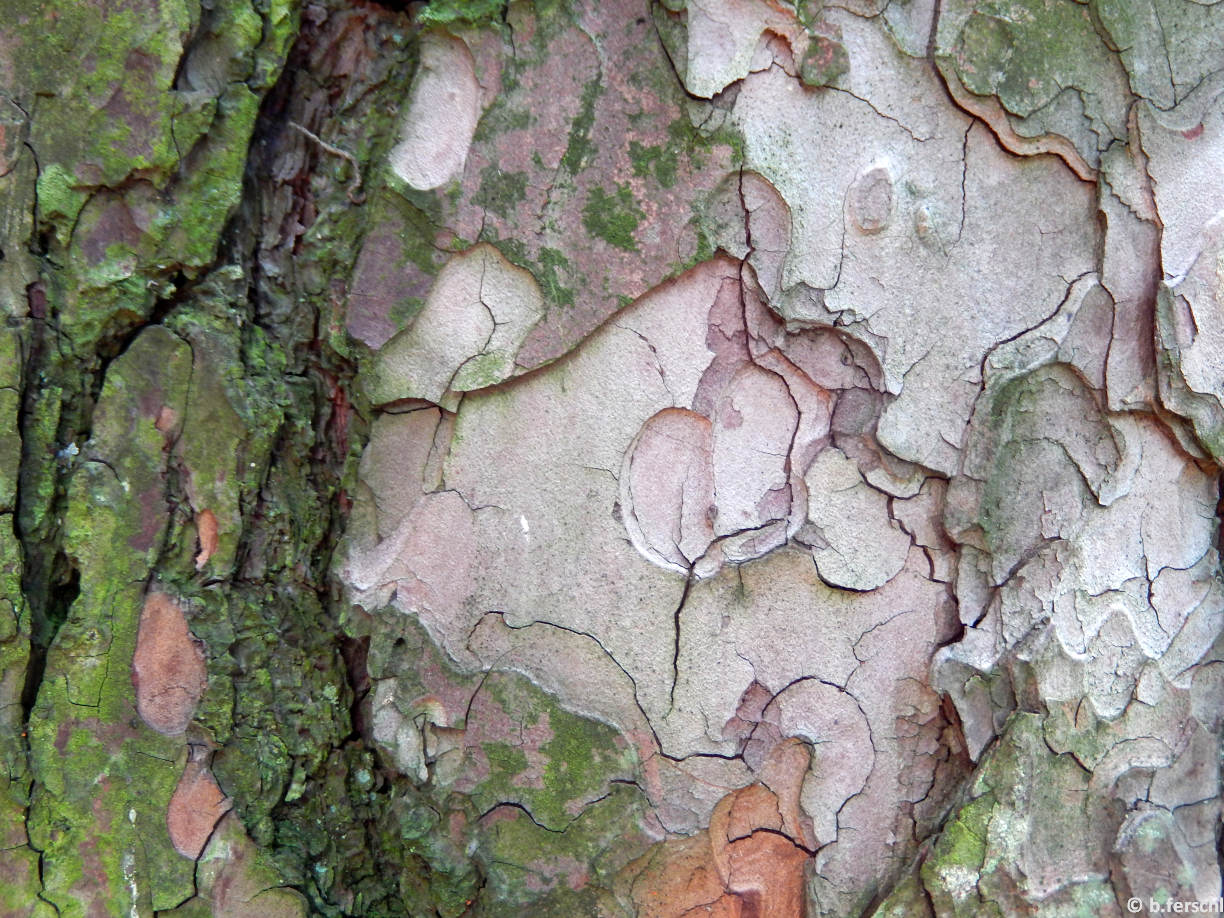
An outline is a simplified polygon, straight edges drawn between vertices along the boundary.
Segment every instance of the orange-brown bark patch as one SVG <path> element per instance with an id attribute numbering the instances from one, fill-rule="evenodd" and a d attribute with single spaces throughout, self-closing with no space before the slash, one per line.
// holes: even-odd
<path id="1" fill-rule="evenodd" d="M 742 915 L 746 918 L 803 918 L 805 911 L 803 867 L 809 855 L 784 836 L 759 830 L 750 836 L 732 843 L 728 846 L 730 873 L 726 884 L 729 891 L 743 901 Z"/>
<path id="2" fill-rule="evenodd" d="M 711 910 L 724 896 L 725 890 L 711 857 L 707 832 L 702 831 L 690 838 L 675 839 L 653 846 L 648 853 L 625 868 L 625 873 L 632 877 L 631 895 L 638 918 L 683 918 L 700 915 L 735 915 L 739 912 L 728 912 L 721 905 L 719 910 Z"/>
<path id="3" fill-rule="evenodd" d="M 197 534 L 200 550 L 195 559 L 196 570 L 202 570 L 204 566 L 216 551 L 218 544 L 218 524 L 215 514 L 207 508 L 196 515 Z"/>
<path id="4" fill-rule="evenodd" d="M 774 748 L 761 771 L 763 781 L 728 793 L 715 807 L 708 828 L 689 838 L 667 840 L 653 847 L 649 853 L 626 867 L 621 876 L 628 881 L 637 916 L 652 918 L 802 918 L 805 914 L 804 866 L 809 857 L 811 829 L 799 806 L 799 791 L 810 760 L 807 748 L 799 741 L 785 741 Z"/>
<path id="5" fill-rule="evenodd" d="M 197 703 L 206 685 L 206 668 L 202 647 L 190 632 L 183 611 L 174 600 L 162 593 L 151 593 L 146 599 L 141 615 L 136 648 L 132 664 L 132 679 L 135 690 L 137 709 L 147 726 L 161 733 L 171 735 L 184 732 L 192 717 Z"/>

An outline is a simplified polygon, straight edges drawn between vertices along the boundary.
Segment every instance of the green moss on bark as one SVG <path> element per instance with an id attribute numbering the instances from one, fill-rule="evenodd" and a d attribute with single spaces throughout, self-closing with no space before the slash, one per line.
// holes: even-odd
<path id="1" fill-rule="evenodd" d="M 597 186 L 592 189 L 583 210 L 583 224 L 591 234 L 620 249 L 627 251 L 637 251 L 635 234 L 645 216 L 635 200 L 628 186 L 619 183 L 612 194 Z"/>

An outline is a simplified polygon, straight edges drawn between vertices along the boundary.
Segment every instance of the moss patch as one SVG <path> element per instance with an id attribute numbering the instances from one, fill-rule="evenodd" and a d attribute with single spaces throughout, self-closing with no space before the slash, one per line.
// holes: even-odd
<path id="1" fill-rule="evenodd" d="M 609 194 L 598 185 L 592 189 L 583 210 L 583 225 L 591 234 L 620 249 L 631 252 L 638 251 L 634 236 L 645 215 L 638 206 L 628 186 L 617 183 L 614 193 Z"/>
<path id="2" fill-rule="evenodd" d="M 469 26 L 498 21 L 504 17 L 508 0 L 430 0 L 418 15 L 418 21 L 423 25 L 446 25 L 459 24 Z"/>
<path id="3" fill-rule="evenodd" d="M 472 198 L 472 203 L 490 210 L 504 217 L 508 217 L 518 204 L 526 198 L 527 172 L 503 172 L 495 165 L 491 164 L 482 171 L 480 188 Z"/>
<path id="4" fill-rule="evenodd" d="M 594 146 L 590 136 L 595 120 L 595 105 L 602 91 L 599 81 L 591 81 L 583 87 L 579 111 L 572 123 L 566 149 L 560 164 L 572 175 L 576 175 L 584 166 L 589 164 L 594 154 Z"/>

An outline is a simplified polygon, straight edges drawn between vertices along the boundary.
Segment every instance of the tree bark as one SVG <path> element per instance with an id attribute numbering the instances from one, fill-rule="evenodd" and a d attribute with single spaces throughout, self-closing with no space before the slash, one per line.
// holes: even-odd
<path id="1" fill-rule="evenodd" d="M 1224 455 L 1224 184 L 1224 7 L 1187 0 L 892 0 L 533 0 L 407 3 L 274 0 L 12 0 L 0 18 L 0 748 L 0 915 L 883 916 L 1133 914 L 1220 896 L 1222 682 L 1219 464 Z"/>

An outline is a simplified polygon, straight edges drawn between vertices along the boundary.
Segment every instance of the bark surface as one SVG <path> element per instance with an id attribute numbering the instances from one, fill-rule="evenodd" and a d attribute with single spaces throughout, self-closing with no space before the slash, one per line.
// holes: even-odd
<path id="1" fill-rule="evenodd" d="M 1118 916 L 1220 896 L 1224 655 L 1219 512 L 1224 403 L 1224 5 L 1185 0 L 441 0 L 408 4 L 311 0 L 0 0 L 0 842 L 0 916 L 359 916 Z"/>

